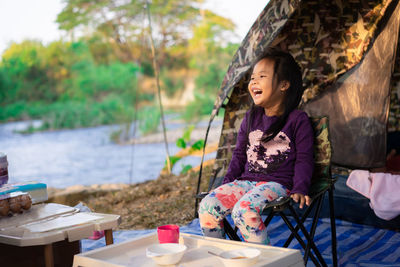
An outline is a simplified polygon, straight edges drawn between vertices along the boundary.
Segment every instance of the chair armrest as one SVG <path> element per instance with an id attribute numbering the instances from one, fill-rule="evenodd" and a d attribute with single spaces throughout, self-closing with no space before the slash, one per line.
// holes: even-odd
<path id="1" fill-rule="evenodd" d="M 201 200 L 202 199 L 210 193 L 208 192 L 202 192 L 196 195 L 195 196 L 196 199 L 200 199 Z"/>
<path id="2" fill-rule="evenodd" d="M 265 208 L 269 208 L 274 207 L 281 206 L 288 203 L 292 200 L 289 196 L 285 197 L 279 197 L 276 199 L 268 203 L 267 204 Z"/>

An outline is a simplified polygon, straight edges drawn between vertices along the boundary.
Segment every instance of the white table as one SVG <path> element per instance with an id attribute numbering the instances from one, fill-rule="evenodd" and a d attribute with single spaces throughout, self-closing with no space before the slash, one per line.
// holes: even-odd
<path id="1" fill-rule="evenodd" d="M 22 250 L 17 247 L 27 247 L 33 250 L 40 246 L 44 249 L 43 253 L 44 261 L 46 267 L 54 267 L 53 244 L 62 241 L 74 242 L 92 236 L 94 231 L 100 231 L 104 230 L 107 245 L 113 244 L 113 238 L 112 229 L 118 226 L 121 220 L 119 215 L 80 212 L 76 209 L 68 206 L 52 203 L 43 204 L 33 205 L 31 209 L 21 214 L 17 214 L 11 217 L 6 217 L 0 218 L 0 239 L 1 247 L 11 253 L 17 254 Z M 18 254 L 14 260 L 18 261 Z"/>

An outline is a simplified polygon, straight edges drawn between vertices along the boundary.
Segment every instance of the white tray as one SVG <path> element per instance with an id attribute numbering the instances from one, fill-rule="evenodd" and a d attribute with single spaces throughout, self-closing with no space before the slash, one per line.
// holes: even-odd
<path id="1" fill-rule="evenodd" d="M 261 255 L 258 261 L 254 266 L 283 267 L 289 266 L 296 267 L 304 266 L 303 260 L 300 251 L 298 250 L 233 241 L 180 233 L 180 243 L 185 244 L 188 248 L 182 259 L 178 264 L 169 266 L 186 267 L 197 267 L 224 266 L 222 262 L 218 257 L 210 255 L 208 251 L 219 253 L 226 250 L 231 250 L 246 247 L 252 247 L 261 250 Z M 148 235 L 117 244 L 112 245 L 87 252 L 75 255 L 74 260 L 73 267 L 121 267 L 129 266 L 134 267 L 151 266 L 159 266 L 151 259 L 146 257 L 145 252 L 147 247 L 158 242 L 156 232 Z"/>

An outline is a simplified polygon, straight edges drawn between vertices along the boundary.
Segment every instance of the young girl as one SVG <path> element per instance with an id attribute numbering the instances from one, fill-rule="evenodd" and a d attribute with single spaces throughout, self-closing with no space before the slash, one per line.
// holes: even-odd
<path id="1" fill-rule="evenodd" d="M 270 47 L 261 57 L 256 60 L 248 87 L 249 92 L 255 105 L 247 112 L 239 130 L 235 149 L 226 175 L 221 186 L 210 192 L 200 203 L 199 212 L 200 225 L 205 236 L 225 238 L 225 234 L 222 221 L 225 216 L 230 213 L 235 224 L 239 229 L 244 239 L 249 242 L 269 244 L 266 228 L 260 214 L 267 203 L 280 197 L 288 195 L 303 208 L 304 204 L 309 205 L 312 200 L 307 196 L 313 170 L 313 132 L 310 122 L 306 113 L 296 109 L 301 99 L 303 92 L 301 69 L 290 54 Z"/>

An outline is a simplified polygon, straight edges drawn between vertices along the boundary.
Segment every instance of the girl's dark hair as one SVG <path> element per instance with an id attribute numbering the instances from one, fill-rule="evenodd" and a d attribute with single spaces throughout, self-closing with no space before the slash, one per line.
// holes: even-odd
<path id="1" fill-rule="evenodd" d="M 281 130 L 285 124 L 290 113 L 297 108 L 301 100 L 304 90 L 302 83 L 302 75 L 300 67 L 290 54 L 279 49 L 270 47 L 266 49 L 263 54 L 258 57 L 253 65 L 252 70 L 259 61 L 266 59 L 271 59 L 274 63 L 274 73 L 272 79 L 272 85 L 274 90 L 282 81 L 288 81 L 290 85 L 286 92 L 286 96 L 283 101 L 284 111 L 282 115 L 278 117 L 278 118 L 262 136 L 261 141 L 267 142 L 273 139 Z M 255 108 L 253 101 L 248 122 L 248 134 L 249 132 L 249 128 L 252 123 L 252 115 Z"/>

